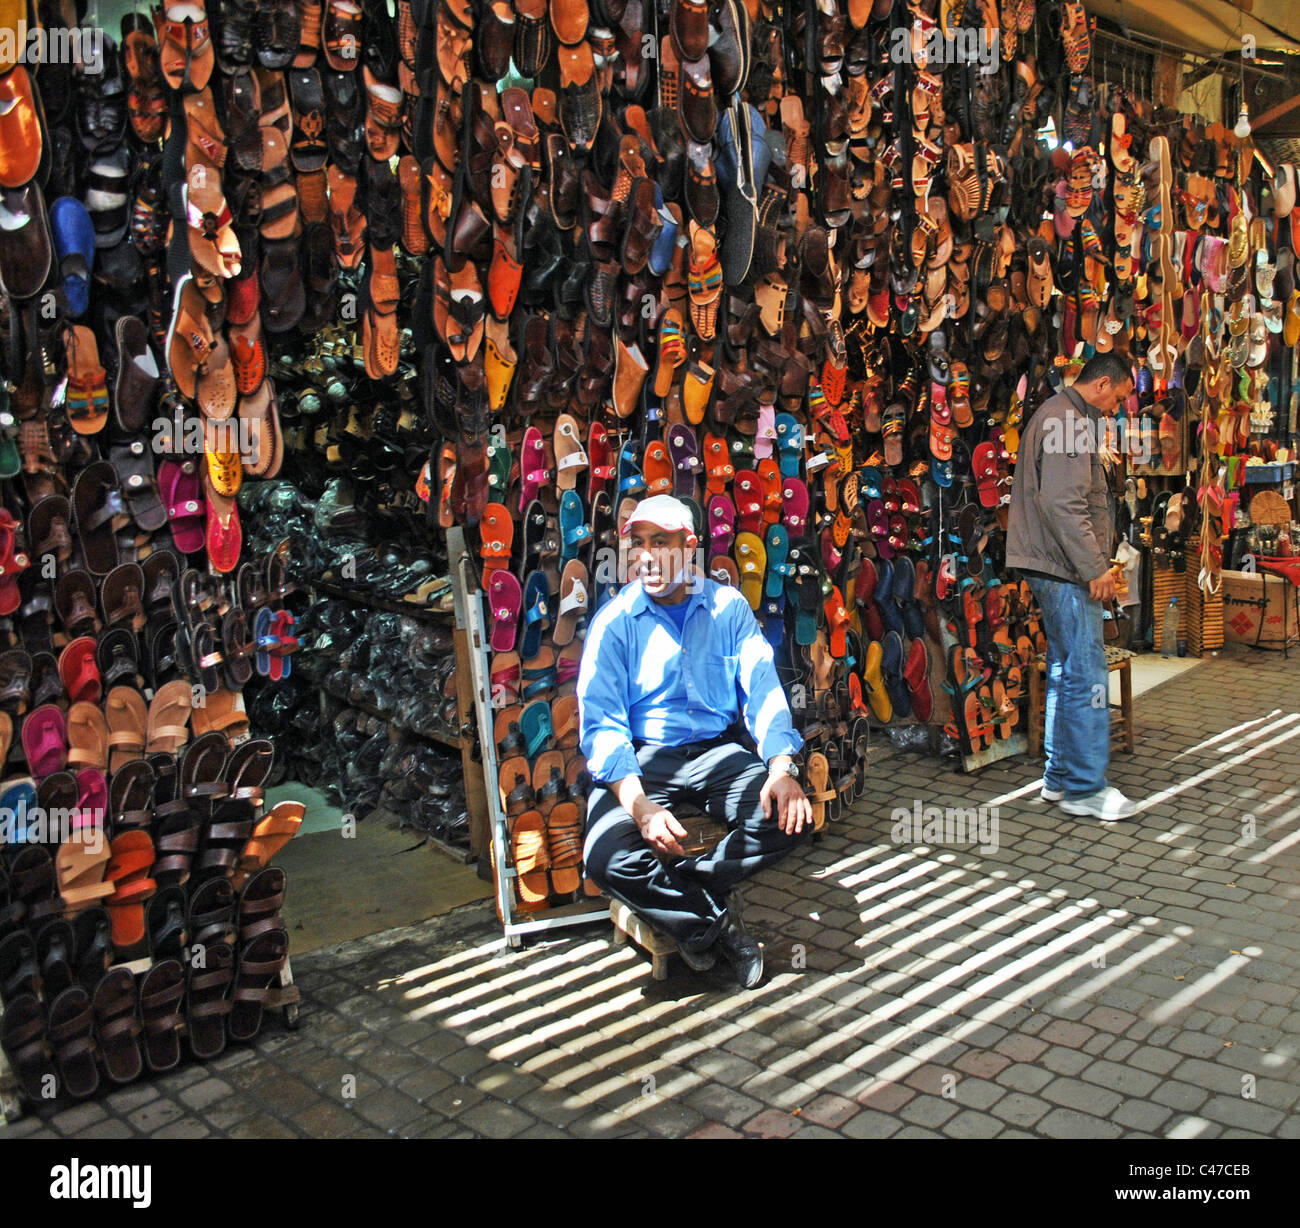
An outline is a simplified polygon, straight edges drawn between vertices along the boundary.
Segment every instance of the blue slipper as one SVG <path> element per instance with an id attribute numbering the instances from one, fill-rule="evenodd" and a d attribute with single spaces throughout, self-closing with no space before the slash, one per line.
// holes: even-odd
<path id="1" fill-rule="evenodd" d="M 96 245 L 94 225 L 89 213 L 81 201 L 65 196 L 55 200 L 49 208 L 50 225 L 58 267 L 70 318 L 79 318 L 88 310 L 90 285 Z"/>
<path id="2" fill-rule="evenodd" d="M 257 612 L 254 625 L 255 647 L 255 667 L 259 675 L 269 678 L 270 666 L 270 649 L 279 645 L 279 637 L 273 633 L 274 614 L 268 607 L 262 607 Z"/>

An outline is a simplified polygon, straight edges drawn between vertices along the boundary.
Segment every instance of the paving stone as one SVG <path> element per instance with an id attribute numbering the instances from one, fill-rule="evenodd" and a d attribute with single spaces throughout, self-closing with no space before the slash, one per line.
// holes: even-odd
<path id="1" fill-rule="evenodd" d="M 742 1128 L 745 1134 L 762 1138 L 788 1138 L 798 1130 L 800 1123 L 799 1119 L 790 1113 L 777 1109 L 767 1109 L 742 1124 Z"/>
<path id="2" fill-rule="evenodd" d="M 958 1105 L 952 1101 L 939 1096 L 920 1094 L 900 1110 L 900 1116 L 910 1124 L 930 1128 L 938 1128 L 958 1111 Z"/>
<path id="3" fill-rule="evenodd" d="M 890 1138 L 903 1128 L 903 1124 L 895 1115 L 868 1108 L 860 1112 L 849 1120 L 842 1128 L 841 1133 L 848 1138 L 863 1139 Z"/>
<path id="4" fill-rule="evenodd" d="M 483 1137 L 500 1139 L 513 1137 L 535 1123 L 534 1119 L 529 1114 L 514 1106 L 487 1099 L 460 1115 L 458 1120 L 463 1128 L 468 1128 Z"/>
<path id="5" fill-rule="evenodd" d="M 76 1132 L 75 1137 L 79 1139 L 100 1140 L 110 1140 L 139 1137 L 138 1133 L 125 1121 L 118 1119 L 103 1119 Z"/>
<path id="6" fill-rule="evenodd" d="M 358 1098 L 354 1111 L 368 1122 L 384 1130 L 393 1131 L 424 1115 L 427 1111 L 417 1100 L 392 1088 L 384 1088 L 370 1095 Z"/>
<path id="7" fill-rule="evenodd" d="M 1037 1097 L 1014 1091 L 1002 1097 L 991 1110 L 992 1115 L 1006 1122 L 1021 1126 L 1032 1126 L 1053 1108 L 1049 1103 Z"/>
<path id="8" fill-rule="evenodd" d="M 718 1083 L 711 1082 L 686 1094 L 684 1103 L 707 1118 L 711 1118 L 729 1127 L 735 1127 L 757 1116 L 764 1107 L 761 1102 L 736 1090 Z"/>
<path id="9" fill-rule="evenodd" d="M 1119 1137 L 1123 1132 L 1119 1126 L 1088 1114 L 1065 1108 L 1056 1108 L 1041 1119 L 1036 1126 L 1037 1131 L 1049 1137 L 1069 1139 L 1096 1138 L 1106 1139 Z"/>
<path id="10" fill-rule="evenodd" d="M 354 1114 L 336 1104 L 321 1102 L 294 1115 L 291 1123 L 301 1137 L 312 1138 L 335 1139 L 351 1137 L 357 1126 L 357 1118 Z"/>
<path id="11" fill-rule="evenodd" d="M 229 1084 L 215 1077 L 209 1077 L 182 1090 L 177 1097 L 188 1109 L 202 1111 L 231 1095 L 233 1090 Z"/>
<path id="12" fill-rule="evenodd" d="M 293 1129 L 266 1113 L 258 1113 L 232 1126 L 228 1132 L 228 1137 L 238 1139 L 283 1139 L 299 1137 Z"/>
<path id="13" fill-rule="evenodd" d="M 143 1134 L 152 1134 L 160 1128 L 184 1116 L 184 1109 L 175 1102 L 161 1097 L 150 1102 L 128 1115 L 127 1120 L 133 1129 Z"/>
<path id="14" fill-rule="evenodd" d="M 66 1136 L 76 1134 L 87 1127 L 102 1121 L 108 1116 L 102 1104 L 92 1101 L 88 1101 L 59 1111 L 54 1115 L 50 1122 L 54 1129 Z M 154 1123 L 154 1129 L 158 1125 L 163 1124 L 161 1120 Z M 181 1115 L 177 1109 L 176 1116 Z"/>
<path id="15" fill-rule="evenodd" d="M 157 1139 L 197 1139 L 209 1136 L 212 1132 L 209 1126 L 194 1116 L 184 1116 L 153 1132 L 151 1137 Z"/>
<path id="16" fill-rule="evenodd" d="M 1149 1133 L 1158 1131 L 1173 1115 L 1173 1110 L 1153 1102 L 1140 1100 L 1130 1100 L 1121 1104 L 1111 1116 L 1111 1120 L 1127 1129 Z"/>

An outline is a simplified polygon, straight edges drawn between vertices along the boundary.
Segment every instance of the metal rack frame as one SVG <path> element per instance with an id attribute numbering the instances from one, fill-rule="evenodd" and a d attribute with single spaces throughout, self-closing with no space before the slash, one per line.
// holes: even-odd
<path id="1" fill-rule="evenodd" d="M 498 773 L 490 683 L 487 628 L 482 599 L 461 526 L 454 526 L 447 531 L 448 554 L 451 561 L 457 627 L 467 632 L 474 708 L 479 736 L 493 855 L 494 881 L 498 911 L 508 945 L 518 949 L 525 934 L 609 920 L 608 902 L 602 898 L 580 901 L 548 910 L 545 916 L 523 913 L 527 920 L 518 919 L 513 884 L 517 872 L 509 862 L 508 826 L 496 785 Z"/>

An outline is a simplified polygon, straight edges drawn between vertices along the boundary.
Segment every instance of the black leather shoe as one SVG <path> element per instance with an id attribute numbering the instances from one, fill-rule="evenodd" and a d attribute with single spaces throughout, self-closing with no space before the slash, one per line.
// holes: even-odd
<path id="1" fill-rule="evenodd" d="M 763 959 L 761 947 L 757 939 L 744 925 L 742 912 L 743 902 L 739 892 L 732 892 L 728 900 L 727 917 L 718 942 L 718 947 L 731 965 L 741 987 L 747 989 L 754 989 L 759 983 L 763 974 Z"/>
<path id="2" fill-rule="evenodd" d="M 704 972 L 713 968 L 716 961 L 716 943 L 703 948 L 694 948 L 680 942 L 676 945 L 683 961 L 693 972 Z"/>

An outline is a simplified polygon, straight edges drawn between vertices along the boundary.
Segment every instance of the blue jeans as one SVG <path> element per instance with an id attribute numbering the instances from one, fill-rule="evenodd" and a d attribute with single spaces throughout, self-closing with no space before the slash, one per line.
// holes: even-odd
<path id="1" fill-rule="evenodd" d="M 609 788 L 598 784 L 589 797 L 584 856 L 588 877 L 609 894 L 623 901 L 655 928 L 692 947 L 701 948 L 716 938 L 724 921 L 728 893 L 742 881 L 782 859 L 807 839 L 807 833 L 789 836 L 779 830 L 776 815 L 764 817 L 759 797 L 769 771 L 757 755 L 735 742 L 674 747 L 643 745 L 636 750 L 644 791 L 651 800 L 671 810 L 675 804 L 689 802 L 728 826 L 730 832 L 709 852 L 696 857 L 661 860 L 642 837 L 635 822 Z"/>
<path id="2" fill-rule="evenodd" d="M 1072 799 L 1086 796 L 1107 787 L 1110 728 L 1108 669 L 1105 654 L 1101 603 L 1091 599 L 1085 586 L 1042 576 L 1028 576 L 1028 582 L 1040 608 L 1048 646 L 1045 721 L 1046 766 L 1043 785 Z"/>

